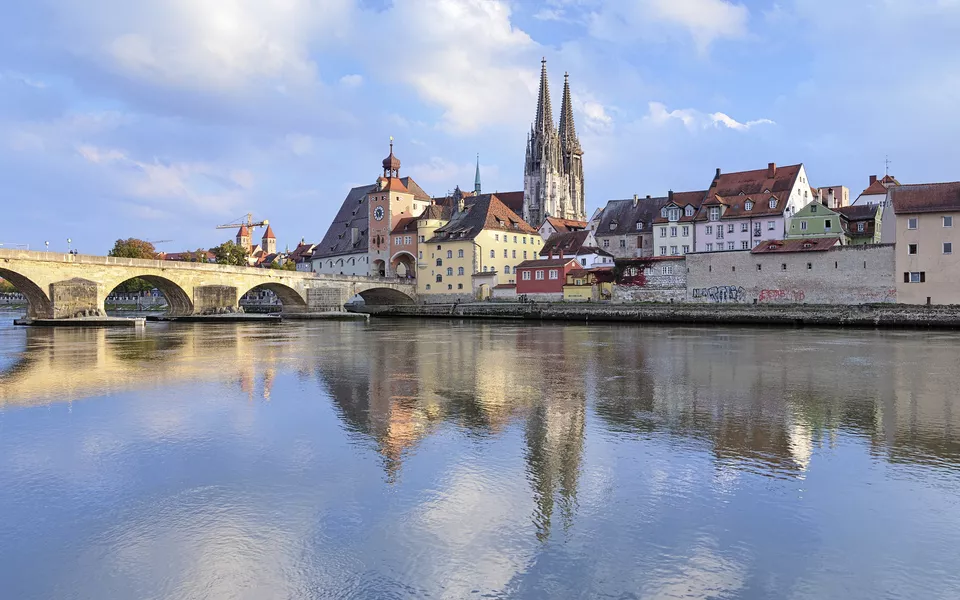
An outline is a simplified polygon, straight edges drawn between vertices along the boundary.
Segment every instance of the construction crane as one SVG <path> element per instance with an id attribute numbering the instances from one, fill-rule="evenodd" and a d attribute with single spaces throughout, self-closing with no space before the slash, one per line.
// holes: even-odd
<path id="1" fill-rule="evenodd" d="M 166 239 L 162 240 L 148 241 L 148 243 L 155 245 L 165 243 L 169 243 L 175 241 L 173 240 L 167 240 Z"/>
<path id="2" fill-rule="evenodd" d="M 254 222 L 252 213 L 247 213 L 245 223 L 242 219 L 238 219 L 237 222 L 222 225 L 218 225 L 215 229 L 238 229 L 243 226 L 245 226 L 252 231 L 255 227 L 265 227 L 269 225 L 269 221 L 265 219 L 258 222 Z"/>

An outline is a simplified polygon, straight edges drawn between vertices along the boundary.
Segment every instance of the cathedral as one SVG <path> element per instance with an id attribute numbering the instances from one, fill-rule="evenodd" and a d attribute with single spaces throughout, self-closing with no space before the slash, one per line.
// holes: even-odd
<path id="1" fill-rule="evenodd" d="M 527 142 L 524 179 L 523 219 L 535 227 L 539 226 L 547 216 L 579 221 L 586 221 L 582 161 L 583 152 L 575 129 L 571 100 L 568 75 L 565 74 L 559 129 L 554 125 L 545 60 L 542 65 L 537 111 Z"/>

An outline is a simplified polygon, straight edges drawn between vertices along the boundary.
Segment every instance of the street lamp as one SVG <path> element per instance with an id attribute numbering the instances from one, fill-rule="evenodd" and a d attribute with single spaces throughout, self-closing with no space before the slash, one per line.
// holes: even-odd
<path id="1" fill-rule="evenodd" d="M 49 241 L 45 241 L 46 252 L 47 251 L 49 251 L 49 247 L 50 243 Z"/>
<path id="2" fill-rule="evenodd" d="M 67 239 L 68 249 L 68 254 L 70 254 L 71 248 L 72 239 L 70 238 Z"/>

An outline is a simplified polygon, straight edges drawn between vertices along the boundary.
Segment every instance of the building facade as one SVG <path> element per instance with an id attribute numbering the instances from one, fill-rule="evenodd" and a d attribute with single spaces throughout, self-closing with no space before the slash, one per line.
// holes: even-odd
<path id="1" fill-rule="evenodd" d="M 695 250 L 695 218 L 707 192 L 700 191 L 675 193 L 670 191 L 653 222 L 652 252 L 644 255 L 657 257 L 674 256 L 682 256 Z"/>
<path id="2" fill-rule="evenodd" d="M 525 261 L 516 266 L 516 294 L 525 295 L 531 299 L 543 301 L 560 300 L 564 298 L 564 287 L 567 283 L 567 275 L 571 270 L 583 271 L 583 267 L 574 258 L 553 258 L 553 259 Z"/>
<path id="3" fill-rule="evenodd" d="M 895 214 L 897 298 L 899 302 L 910 304 L 960 304 L 960 221 L 960 182 L 896 186 L 887 190 Z"/>
<path id="4" fill-rule="evenodd" d="M 666 199 L 647 196 L 643 199 L 634 194 L 633 199 L 621 200 L 611 200 L 595 215 L 592 227 L 597 246 L 617 258 L 630 258 L 646 256 L 652 256 L 653 252 L 652 236 L 654 220 L 660 207 Z"/>
<path id="5" fill-rule="evenodd" d="M 836 238 L 843 235 L 845 230 L 842 223 L 843 218 L 840 213 L 830 209 L 818 201 L 814 201 L 798 210 L 789 221 L 785 239 L 812 238 Z M 844 236 L 843 242 L 847 241 Z"/>
<path id="6" fill-rule="evenodd" d="M 559 130 L 554 124 L 545 59 L 543 59 L 536 116 L 527 140 L 524 176 L 523 219 L 529 223 L 541 224 L 548 216 L 577 221 L 586 221 L 582 159 L 583 152 L 576 132 L 569 89 L 569 78 L 565 75 Z"/>

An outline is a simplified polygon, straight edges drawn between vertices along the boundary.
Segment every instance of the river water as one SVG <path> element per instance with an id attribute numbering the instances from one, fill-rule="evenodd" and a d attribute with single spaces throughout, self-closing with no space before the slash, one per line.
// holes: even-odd
<path id="1" fill-rule="evenodd" d="M 11 599 L 562 598 L 960 598 L 960 337 L 952 333 L 493 323 L 399 320 L 265 324 L 152 324 L 144 331 L 13 328 L 9 313 L 0 317 L 0 595 Z"/>

